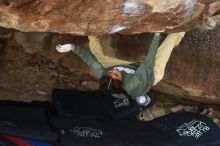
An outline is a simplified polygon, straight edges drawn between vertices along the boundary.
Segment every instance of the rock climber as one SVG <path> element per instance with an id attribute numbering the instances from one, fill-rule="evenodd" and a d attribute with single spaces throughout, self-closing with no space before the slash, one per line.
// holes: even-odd
<path id="1" fill-rule="evenodd" d="M 88 64 L 91 69 L 94 73 L 96 78 L 100 83 L 100 87 L 104 92 L 109 94 L 117 98 L 127 98 L 135 100 L 141 104 L 146 105 L 150 103 L 150 99 L 147 93 L 151 88 L 153 86 L 157 84 L 163 77 L 166 65 L 169 59 L 171 53 L 174 47 L 178 45 L 185 34 L 184 32 L 174 33 L 168 35 L 158 49 L 160 38 L 161 38 L 160 33 L 155 33 L 151 44 L 148 53 L 143 62 L 131 62 L 109 57 L 104 55 L 100 42 L 98 38 L 94 36 L 89 36 L 90 51 L 87 49 L 77 45 L 71 44 L 58 45 L 56 48 L 58 52 L 67 52 L 71 51 L 75 54 L 79 56 L 84 62 Z"/>

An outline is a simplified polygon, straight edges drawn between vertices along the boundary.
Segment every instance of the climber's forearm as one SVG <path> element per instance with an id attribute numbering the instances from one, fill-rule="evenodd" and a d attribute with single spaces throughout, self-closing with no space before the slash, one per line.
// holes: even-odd
<path id="1" fill-rule="evenodd" d="M 99 80 L 101 77 L 104 69 L 103 67 L 98 61 L 92 53 L 87 49 L 77 45 L 74 45 L 72 46 L 76 48 L 73 49 L 73 53 L 80 57 L 88 66 L 89 64 L 89 66 L 94 73 L 97 79 Z"/>

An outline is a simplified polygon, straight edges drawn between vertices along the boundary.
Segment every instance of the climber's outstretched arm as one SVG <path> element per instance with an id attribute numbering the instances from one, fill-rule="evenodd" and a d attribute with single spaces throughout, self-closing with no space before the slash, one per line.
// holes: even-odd
<path id="1" fill-rule="evenodd" d="M 71 44 L 66 44 L 64 45 L 60 45 L 56 47 L 57 51 L 62 52 L 67 52 L 71 51 L 75 54 L 79 56 L 88 66 L 89 64 L 89 66 L 95 75 L 98 81 L 101 78 L 104 70 L 104 67 L 99 62 L 93 54 L 87 49 L 77 45 Z"/>

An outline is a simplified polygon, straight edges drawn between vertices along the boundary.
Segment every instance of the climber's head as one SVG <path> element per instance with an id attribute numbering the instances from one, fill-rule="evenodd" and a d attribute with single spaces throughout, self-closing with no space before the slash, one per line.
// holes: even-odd
<path id="1" fill-rule="evenodd" d="M 101 78 L 100 82 L 100 86 L 102 90 L 106 93 L 111 94 L 118 94 L 122 92 L 123 91 L 122 84 L 122 76 L 120 72 L 120 71 L 117 70 L 117 69 L 113 69 L 109 71 Z"/>

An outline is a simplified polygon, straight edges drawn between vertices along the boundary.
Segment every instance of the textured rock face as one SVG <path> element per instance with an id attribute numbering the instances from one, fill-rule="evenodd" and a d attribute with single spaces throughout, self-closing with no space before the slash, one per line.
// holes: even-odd
<path id="1" fill-rule="evenodd" d="M 197 30 L 188 33 L 182 42 L 180 46 L 175 49 L 172 55 L 169 63 L 167 67 L 167 71 L 163 82 L 159 85 L 157 89 L 161 91 L 187 98 L 190 98 L 197 101 L 209 103 L 220 103 L 220 62 L 219 58 L 220 54 L 220 26 L 214 30 L 205 31 Z"/>
<path id="2" fill-rule="evenodd" d="M 202 18 L 204 13 L 209 12 L 211 16 L 219 10 L 219 3 L 213 4 L 214 10 L 207 10 L 209 5 L 216 0 L 125 0 L 86 0 L 88 1 L 80 0 L 26 0 L 0 0 L 0 25 L 1 27 L 17 29 L 26 32 L 31 31 L 69 33 L 79 35 L 85 35 L 94 34 L 92 35 L 108 34 L 118 32 L 126 34 L 132 34 L 144 32 L 171 32 L 187 30 L 192 28 L 198 20 L 200 18 Z"/>

